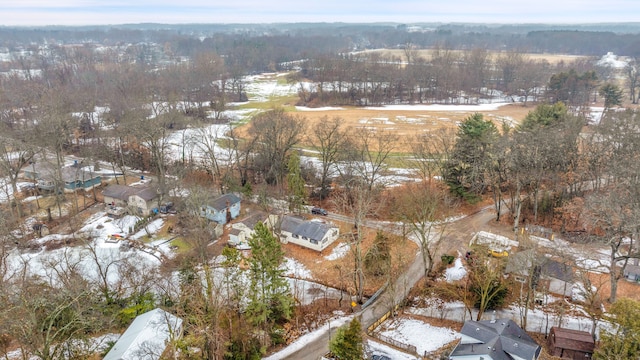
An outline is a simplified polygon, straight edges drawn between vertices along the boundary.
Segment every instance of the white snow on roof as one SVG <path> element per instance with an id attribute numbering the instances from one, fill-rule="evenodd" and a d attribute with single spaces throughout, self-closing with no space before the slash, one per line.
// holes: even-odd
<path id="1" fill-rule="evenodd" d="M 137 317 L 104 358 L 104 360 L 118 360 L 125 359 L 130 360 L 145 359 L 154 360 L 159 359 L 166 346 L 166 342 L 172 340 L 172 337 L 178 336 L 181 332 L 182 319 L 179 318 L 161 309 L 157 308 Z"/>

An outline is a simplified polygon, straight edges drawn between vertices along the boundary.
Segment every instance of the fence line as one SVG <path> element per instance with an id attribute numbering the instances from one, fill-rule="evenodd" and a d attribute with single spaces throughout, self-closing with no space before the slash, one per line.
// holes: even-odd
<path id="1" fill-rule="evenodd" d="M 412 345 L 405 344 L 396 340 L 383 335 L 377 334 L 374 337 L 387 343 L 413 354 L 417 354 L 417 350 L 416 346 Z"/>

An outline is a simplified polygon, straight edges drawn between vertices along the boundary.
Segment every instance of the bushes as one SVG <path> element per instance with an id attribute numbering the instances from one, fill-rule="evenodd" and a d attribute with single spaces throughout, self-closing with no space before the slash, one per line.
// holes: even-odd
<path id="1" fill-rule="evenodd" d="M 445 254 L 441 256 L 441 260 L 443 264 L 448 265 L 452 264 L 454 261 L 456 256 Z"/>

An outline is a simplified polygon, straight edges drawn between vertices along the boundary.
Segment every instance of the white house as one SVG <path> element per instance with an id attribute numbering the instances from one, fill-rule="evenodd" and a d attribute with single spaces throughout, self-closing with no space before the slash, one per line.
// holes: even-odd
<path id="1" fill-rule="evenodd" d="M 139 315 L 121 336 L 104 358 L 104 360 L 155 360 L 159 359 L 166 349 L 168 342 L 179 339 L 182 333 L 182 319 L 175 316 L 161 309 L 157 308 L 140 315 Z"/>
<path id="2" fill-rule="evenodd" d="M 282 243 L 292 243 L 318 251 L 322 251 L 335 241 L 339 236 L 339 228 L 332 224 L 317 220 L 307 220 L 303 218 L 295 216 L 285 215 L 282 219 L 280 226 L 280 238 Z"/>
<path id="3" fill-rule="evenodd" d="M 249 248 L 248 241 L 254 233 L 255 226 L 260 222 L 264 223 L 269 229 L 273 229 L 276 222 L 276 215 L 268 215 L 263 212 L 258 212 L 237 221 L 231 224 L 231 229 L 229 232 L 229 244 L 236 247 L 241 250 L 248 250 Z"/>

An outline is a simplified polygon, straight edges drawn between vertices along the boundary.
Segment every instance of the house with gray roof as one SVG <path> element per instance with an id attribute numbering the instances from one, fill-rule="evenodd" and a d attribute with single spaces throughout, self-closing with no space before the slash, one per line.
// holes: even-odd
<path id="1" fill-rule="evenodd" d="M 121 336 L 104 358 L 104 360 L 159 360 L 165 351 L 169 342 L 177 340 L 182 336 L 182 319 L 171 314 L 161 309 L 157 308 L 138 316 Z"/>
<path id="2" fill-rule="evenodd" d="M 30 164 L 23 169 L 23 176 L 28 179 L 36 180 L 38 188 L 45 191 L 54 191 L 57 183 L 59 190 L 69 193 L 78 190 L 83 190 L 88 191 L 101 184 L 101 175 L 85 169 L 87 166 L 83 166 L 77 163 L 70 166 L 61 167 L 58 172 L 55 165 L 45 162 Z"/>
<path id="3" fill-rule="evenodd" d="M 538 290 L 542 289 L 550 293 L 566 296 L 572 296 L 575 279 L 575 272 L 570 264 L 558 262 L 536 252 L 534 249 L 518 252 L 511 255 L 505 268 L 505 275 L 514 276 L 516 281 L 524 283 L 528 283 L 528 276 L 535 276 L 532 282 Z"/>
<path id="4" fill-rule="evenodd" d="M 255 226 L 259 223 L 264 223 L 268 229 L 273 229 L 276 222 L 277 215 L 269 215 L 266 213 L 259 211 L 243 218 L 231 224 L 231 229 L 229 232 L 229 245 L 234 246 L 241 250 L 247 250 L 250 248 L 248 242 L 250 238 L 254 235 L 255 231 L 254 232 Z"/>
<path id="5" fill-rule="evenodd" d="M 158 208 L 158 200 L 159 194 L 157 188 L 150 186 L 132 186 L 113 184 L 106 187 L 102 192 L 107 209 L 107 213 L 118 215 L 119 209 L 127 209 L 135 215 L 148 216 Z"/>
<path id="6" fill-rule="evenodd" d="M 226 225 L 229 221 L 238 217 L 241 209 L 241 199 L 234 194 L 230 193 L 229 194 L 225 194 L 210 201 L 201 207 L 200 211 L 200 215 L 208 219 L 221 225 Z"/>
<path id="7" fill-rule="evenodd" d="M 512 360 L 516 359 L 529 360 L 534 360 L 538 358 L 542 348 L 522 329 L 514 322 L 509 319 L 499 319 L 497 320 L 473 321 L 466 321 L 460 332 L 461 339 L 449 356 L 449 359 L 456 360 L 478 360 L 482 359 L 503 360 Z"/>
<path id="8" fill-rule="evenodd" d="M 280 225 L 280 238 L 282 243 L 292 243 L 318 251 L 322 251 L 335 241 L 339 236 L 339 228 L 332 224 L 321 221 L 317 219 L 307 220 L 301 217 L 296 216 L 284 215 Z"/>

